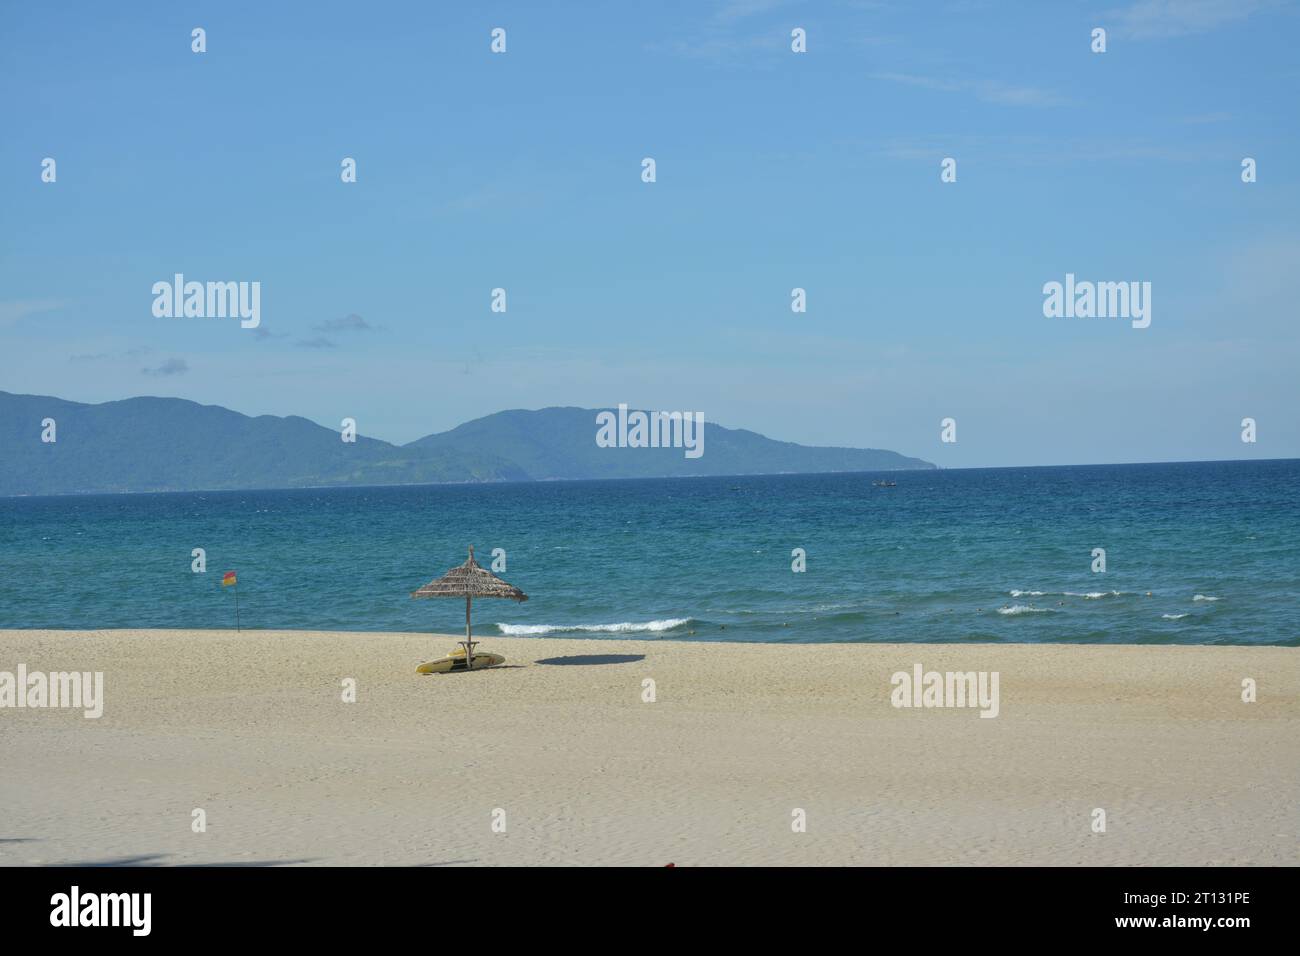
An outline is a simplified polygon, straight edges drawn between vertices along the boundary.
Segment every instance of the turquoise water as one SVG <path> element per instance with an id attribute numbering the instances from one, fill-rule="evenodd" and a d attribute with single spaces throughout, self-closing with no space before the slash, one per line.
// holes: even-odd
<path id="1" fill-rule="evenodd" d="M 531 595 L 527 604 L 487 599 L 474 604 L 476 632 L 752 641 L 971 641 L 1300 645 L 1300 461 L 997 469 L 891 473 L 897 487 L 872 486 L 883 475 L 825 475 L 0 499 L 0 628 L 231 627 L 235 621 L 234 592 L 220 587 L 221 571 L 238 570 L 240 617 L 245 628 L 459 631 L 463 627 L 463 601 L 412 601 L 408 593 L 462 560 L 471 542 L 486 567 L 494 547 L 506 550 L 504 578 Z M 207 574 L 191 573 L 193 548 L 207 550 Z M 1106 573 L 1092 572 L 1093 548 L 1106 549 Z M 807 571 L 791 572 L 794 548 L 807 551 Z"/>

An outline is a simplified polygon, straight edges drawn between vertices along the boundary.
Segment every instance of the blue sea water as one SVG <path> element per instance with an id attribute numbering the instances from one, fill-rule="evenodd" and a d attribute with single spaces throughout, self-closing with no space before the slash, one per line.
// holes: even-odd
<path id="1" fill-rule="evenodd" d="M 531 595 L 527 603 L 483 599 L 474 604 L 476 633 L 784 642 L 1058 642 L 1300 645 L 1300 460 L 1026 468 L 849 474 L 0 499 L 0 628 L 226 628 L 235 621 L 235 591 L 221 587 L 221 572 L 237 569 L 239 611 L 243 627 L 455 632 L 464 628 L 463 601 L 413 601 L 408 593 L 462 561 L 471 542 L 485 567 L 498 547 L 505 550 L 504 578 Z M 193 548 L 206 549 L 207 573 L 191 572 Z M 1106 572 L 1092 572 L 1094 548 L 1106 549 Z M 806 572 L 791 571 L 795 548 L 806 551 Z M 886 476 L 896 487 L 872 485 Z"/>

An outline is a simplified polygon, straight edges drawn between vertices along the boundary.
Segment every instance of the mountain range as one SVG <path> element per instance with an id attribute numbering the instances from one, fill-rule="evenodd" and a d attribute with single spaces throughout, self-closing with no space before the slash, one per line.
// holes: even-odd
<path id="1" fill-rule="evenodd" d="M 342 442 L 340 433 L 298 416 L 249 416 L 221 407 L 174 398 L 140 397 L 96 404 L 0 391 L 0 496 L 283 488 L 329 486 L 874 471 L 935 468 L 934 464 L 886 450 L 806 446 L 773 440 L 754 432 L 705 423 L 704 455 L 688 459 L 681 448 L 606 448 L 596 444 L 598 410 L 567 407 L 501 411 L 401 446 L 358 435 L 355 442 Z M 42 441 L 47 419 L 53 419 L 53 442 Z"/>

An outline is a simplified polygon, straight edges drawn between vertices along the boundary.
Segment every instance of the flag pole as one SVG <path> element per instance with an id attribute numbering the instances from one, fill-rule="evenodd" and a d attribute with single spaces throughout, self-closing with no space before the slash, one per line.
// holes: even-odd
<path id="1" fill-rule="evenodd" d="M 234 591 L 236 607 L 236 613 L 237 633 L 241 632 L 240 631 L 239 609 L 238 594 L 238 585 L 237 578 L 234 587 Z"/>

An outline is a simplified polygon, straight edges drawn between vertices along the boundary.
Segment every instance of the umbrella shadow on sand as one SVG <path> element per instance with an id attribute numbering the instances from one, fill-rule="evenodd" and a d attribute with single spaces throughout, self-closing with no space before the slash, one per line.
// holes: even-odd
<path id="1" fill-rule="evenodd" d="M 644 654 L 604 654 L 602 655 L 575 655 L 537 660 L 535 663 L 545 665 L 601 665 L 637 662 L 646 659 Z"/>

